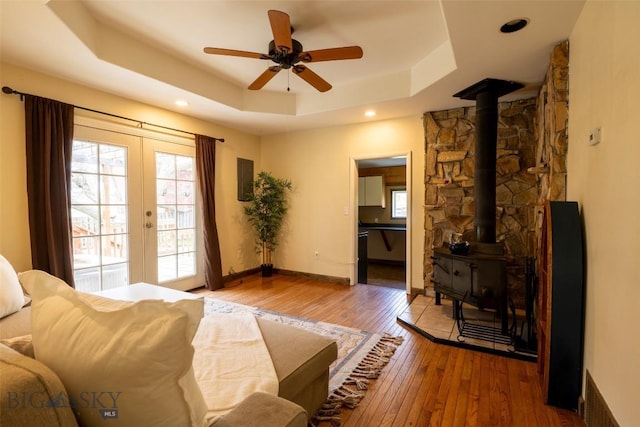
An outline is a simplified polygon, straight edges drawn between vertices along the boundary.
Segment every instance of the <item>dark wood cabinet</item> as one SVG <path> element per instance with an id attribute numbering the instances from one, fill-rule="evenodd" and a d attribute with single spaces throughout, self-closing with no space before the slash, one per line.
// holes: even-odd
<path id="1" fill-rule="evenodd" d="M 358 283 L 363 284 L 367 284 L 368 280 L 368 231 L 364 231 L 360 230 L 358 234 L 358 269 L 357 267 L 358 275 Z"/>
<path id="2" fill-rule="evenodd" d="M 581 390 L 583 350 L 584 306 L 584 266 L 582 224 L 577 202 L 549 201 L 545 206 L 542 230 L 541 250 L 537 265 L 539 281 L 537 319 L 538 359 L 538 368 L 545 402 L 551 405 L 576 411 Z"/>

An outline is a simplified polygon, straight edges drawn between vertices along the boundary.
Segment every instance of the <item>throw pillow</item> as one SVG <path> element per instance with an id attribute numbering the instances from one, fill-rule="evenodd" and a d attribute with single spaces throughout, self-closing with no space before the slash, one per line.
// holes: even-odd
<path id="1" fill-rule="evenodd" d="M 32 331 L 34 352 L 37 359 L 49 366 L 60 378 L 67 389 L 69 404 L 74 410 L 81 425 L 111 426 L 115 417 L 119 426 L 200 426 L 204 424 L 206 405 L 193 375 L 192 362 L 194 351 L 191 342 L 197 328 L 186 311 L 182 307 L 203 302 L 187 300 L 171 303 L 158 300 L 148 300 L 131 303 L 90 296 L 77 292 L 62 282 L 48 278 L 42 283 L 36 283 L 28 289 L 32 299 Z"/>
<path id="2" fill-rule="evenodd" d="M 1 318 L 19 311 L 25 303 L 24 294 L 20 285 L 17 274 L 12 266 L 7 259 L 0 255 L 0 318 Z"/>

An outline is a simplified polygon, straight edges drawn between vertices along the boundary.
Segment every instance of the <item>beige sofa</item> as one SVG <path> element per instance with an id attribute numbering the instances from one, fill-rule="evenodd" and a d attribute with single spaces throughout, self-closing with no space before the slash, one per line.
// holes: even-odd
<path id="1" fill-rule="evenodd" d="M 308 420 L 326 400 L 328 395 L 328 367 L 337 357 L 337 346 L 334 341 L 312 333 L 286 325 L 258 318 L 258 324 L 274 366 L 279 384 L 279 397 L 264 393 L 254 393 L 225 415 L 216 419 L 213 425 L 217 427 L 284 426 L 306 426 Z M 0 320 L 0 375 L 1 379 L 0 394 L 2 401 L 0 407 L 0 426 L 78 426 L 78 419 L 69 407 L 46 404 L 54 397 L 64 393 L 65 387 L 57 375 L 43 363 L 28 355 L 31 347 L 29 342 L 31 329 L 31 307 L 26 307 Z M 107 425 L 127 425 L 123 423 L 112 423 Z"/>

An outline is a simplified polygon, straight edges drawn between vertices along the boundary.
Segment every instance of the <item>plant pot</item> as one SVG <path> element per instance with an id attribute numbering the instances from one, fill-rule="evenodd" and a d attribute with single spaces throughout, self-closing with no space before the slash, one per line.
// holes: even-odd
<path id="1" fill-rule="evenodd" d="M 273 273 L 273 264 L 261 264 L 261 267 L 262 277 L 271 277 Z"/>

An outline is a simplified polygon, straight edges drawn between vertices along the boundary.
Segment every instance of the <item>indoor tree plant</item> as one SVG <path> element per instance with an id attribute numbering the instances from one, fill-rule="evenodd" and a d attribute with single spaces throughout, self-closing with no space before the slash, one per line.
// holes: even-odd
<path id="1" fill-rule="evenodd" d="M 253 193 L 248 196 L 248 204 L 244 207 L 244 211 L 253 227 L 256 233 L 256 251 L 262 254 L 262 275 L 266 277 L 271 276 L 273 267 L 271 256 L 272 251 L 277 247 L 279 236 L 283 221 L 288 209 L 286 194 L 292 188 L 291 181 L 274 177 L 268 172 L 260 171 L 253 184 Z"/>

